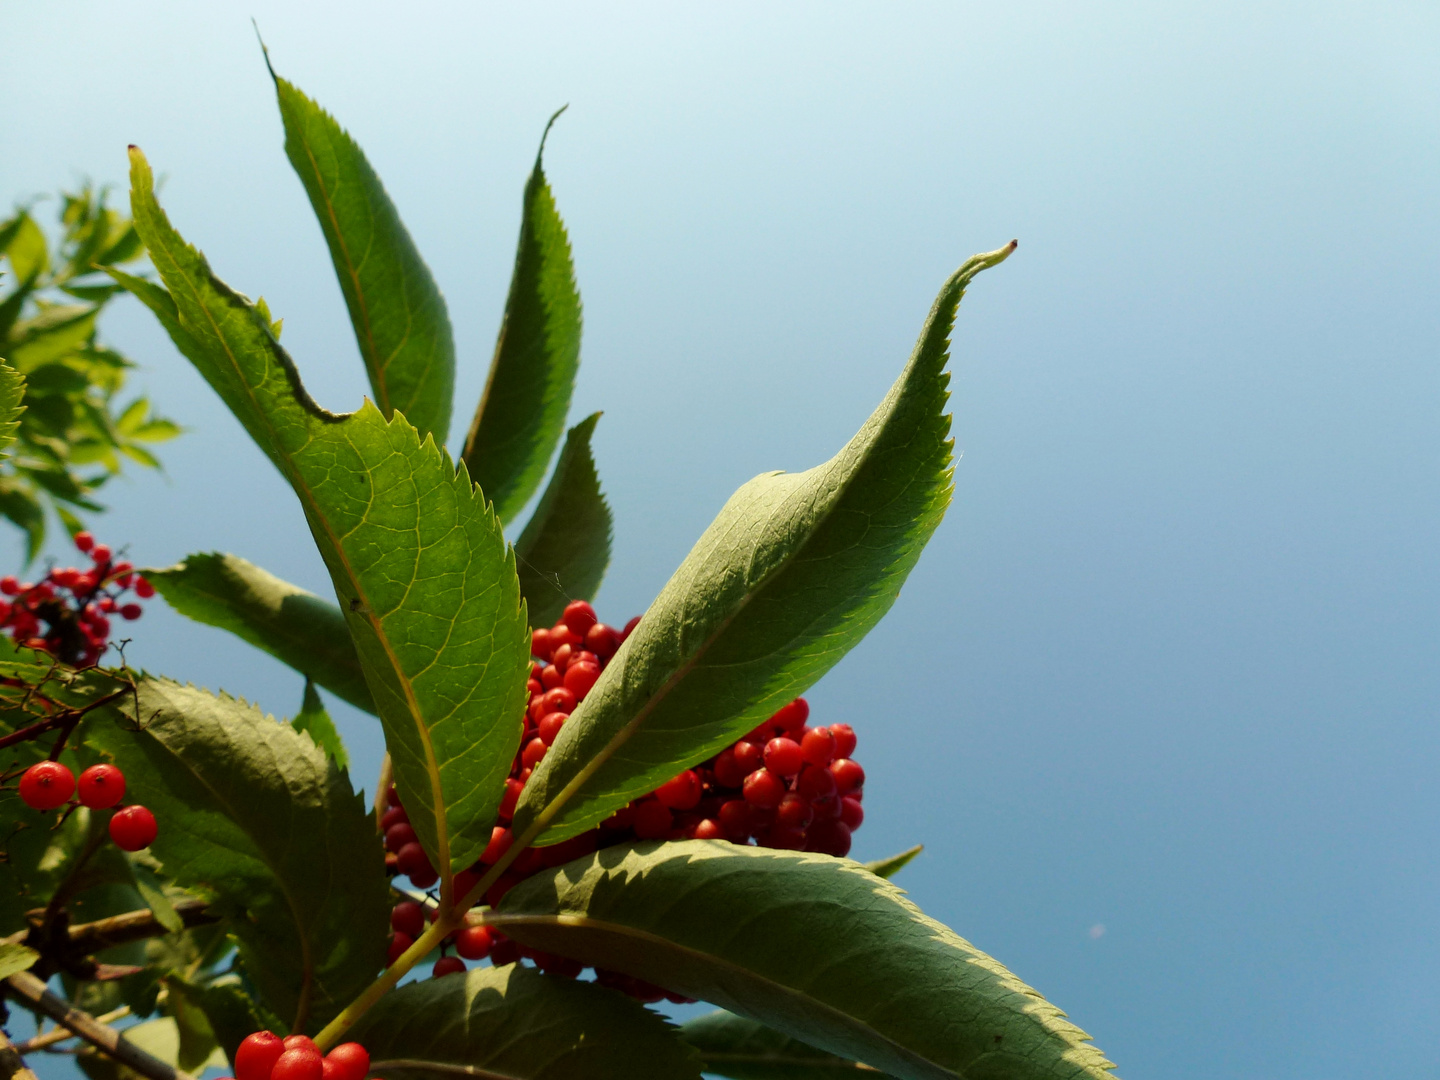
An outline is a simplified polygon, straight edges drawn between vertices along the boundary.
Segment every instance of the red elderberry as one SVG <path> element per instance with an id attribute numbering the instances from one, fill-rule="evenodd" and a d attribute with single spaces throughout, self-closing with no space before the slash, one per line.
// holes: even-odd
<path id="1" fill-rule="evenodd" d="M 572 693 L 577 700 L 583 700 L 599 679 L 601 672 L 599 665 L 586 662 L 570 663 L 564 674 L 564 687 Z"/>
<path id="2" fill-rule="evenodd" d="M 311 1046 L 285 1050 L 276 1061 L 271 1071 L 269 1080 L 323 1080 L 323 1057 Z"/>
<path id="3" fill-rule="evenodd" d="M 532 630 L 532 656 L 548 660 L 553 649 L 550 633 L 546 628 Z"/>
<path id="4" fill-rule="evenodd" d="M 806 846 L 807 838 L 806 830 L 802 828 L 790 827 L 777 824 L 767 832 L 761 841 L 762 845 L 767 847 L 784 850 L 801 850 Z"/>
<path id="5" fill-rule="evenodd" d="M 113 807 L 123 798 L 126 786 L 124 776 L 120 769 L 110 764 L 97 764 L 86 769 L 80 775 L 77 788 L 79 800 L 82 805 L 94 809 L 103 809 Z"/>
<path id="6" fill-rule="evenodd" d="M 112 552 L 108 545 L 102 544 L 98 544 L 93 547 L 89 553 L 94 562 L 98 565 L 104 565 L 109 563 L 112 557 Z"/>
<path id="7" fill-rule="evenodd" d="M 471 926 L 467 925 L 455 933 L 455 947 L 457 954 L 467 960 L 477 961 L 484 959 L 490 954 L 494 941 L 490 930 L 484 926 Z"/>
<path id="8" fill-rule="evenodd" d="M 776 810 L 776 819 L 777 825 L 788 828 L 803 829 L 810 824 L 814 816 L 814 812 L 808 800 L 797 792 L 791 792 L 783 796 Z"/>
<path id="9" fill-rule="evenodd" d="M 801 773 L 796 785 L 797 792 L 813 802 L 825 798 L 833 797 L 837 791 L 837 782 L 833 773 L 827 768 L 810 765 L 805 767 Z"/>
<path id="10" fill-rule="evenodd" d="M 718 821 L 708 818 L 698 823 L 693 830 L 693 838 L 701 840 L 721 840 L 726 838 L 726 832 Z"/>
<path id="11" fill-rule="evenodd" d="M 767 743 L 764 750 L 765 767 L 779 776 L 788 777 L 799 773 L 804 763 L 800 744 L 789 738 L 777 737 Z"/>
<path id="12" fill-rule="evenodd" d="M 685 811 L 693 809 L 699 804 L 702 794 L 701 780 L 694 770 L 686 770 L 656 789 L 654 793 L 657 800 L 669 809 Z"/>
<path id="13" fill-rule="evenodd" d="M 642 840 L 661 839 L 668 835 L 673 826 L 671 811 L 660 801 L 652 799 L 638 803 L 635 807 L 635 815 L 633 827 L 636 836 Z"/>
<path id="14" fill-rule="evenodd" d="M 386 832 L 392 827 L 398 824 L 404 824 L 409 822 L 408 815 L 404 809 L 397 805 L 391 805 L 384 813 L 381 818 L 380 823 L 382 830 Z"/>
<path id="15" fill-rule="evenodd" d="M 835 744 L 835 758 L 850 758 L 854 753 L 857 743 L 857 738 L 853 728 L 847 724 L 835 724 L 828 727 Z"/>
<path id="16" fill-rule="evenodd" d="M 269 1080 L 272 1069 L 285 1049 L 282 1038 L 267 1030 L 254 1033 L 243 1039 L 235 1054 L 234 1061 L 235 1080 Z"/>
<path id="17" fill-rule="evenodd" d="M 538 737 L 548 746 L 553 745 L 567 717 L 565 713 L 554 712 L 543 715 L 538 726 Z"/>
<path id="18" fill-rule="evenodd" d="M 846 797 L 841 800 L 841 820 L 852 832 L 860 827 L 864 819 L 864 812 L 862 804 L 851 797 Z"/>
<path id="19" fill-rule="evenodd" d="M 387 967 L 393 965 L 414 943 L 414 938 L 407 934 L 398 931 L 392 934 L 390 944 L 387 950 Z M 237 1075 L 236 1080 L 241 1080 Z"/>
<path id="20" fill-rule="evenodd" d="M 324 1058 L 324 1080 L 364 1080 L 370 1065 L 370 1055 L 360 1043 L 350 1042 L 335 1046 Z"/>
<path id="21" fill-rule="evenodd" d="M 523 751 L 522 760 L 524 767 L 533 768 L 542 761 L 549 747 L 542 738 L 537 737 L 530 740 Z"/>
<path id="22" fill-rule="evenodd" d="M 847 758 L 842 758 L 832 763 L 829 768 L 830 773 L 834 776 L 839 794 L 845 795 L 863 786 L 865 778 L 864 769 L 856 762 Z"/>
<path id="23" fill-rule="evenodd" d="M 95 542 L 91 533 L 87 531 L 81 531 L 74 534 L 73 541 L 75 547 L 83 553 L 91 551 L 94 546 Z M 237 1078 L 237 1080 L 245 1080 L 245 1078 Z"/>
<path id="24" fill-rule="evenodd" d="M 750 821 L 750 805 L 742 799 L 731 799 L 721 804 L 718 814 L 718 821 L 728 836 L 737 838 L 748 836 Z"/>
<path id="25" fill-rule="evenodd" d="M 119 608 L 119 613 L 124 619 L 133 621 L 139 619 L 143 612 L 141 606 L 135 603 L 127 603 Z"/>
<path id="26" fill-rule="evenodd" d="M 831 732 L 824 727 L 813 729 L 805 733 L 801 742 L 801 752 L 806 763 L 818 766 L 827 766 L 836 756 L 836 742 Z"/>
<path id="27" fill-rule="evenodd" d="M 795 699 L 780 709 L 771 717 L 770 721 L 778 730 L 797 731 L 802 728 L 809 716 L 810 710 L 805 698 L 801 697 Z"/>
<path id="28" fill-rule="evenodd" d="M 497 826 L 492 831 L 492 837 L 480 857 L 479 861 L 486 864 L 493 865 L 506 853 L 511 845 L 513 838 L 511 830 Z"/>
<path id="29" fill-rule="evenodd" d="M 542 714 L 550 712 L 560 712 L 568 714 L 573 712 L 577 703 L 576 695 L 567 688 L 561 686 L 548 690 L 541 698 L 544 708 Z"/>
<path id="30" fill-rule="evenodd" d="M 736 788 L 741 785 L 746 774 L 737 761 L 734 748 L 726 748 L 715 759 L 712 768 L 715 781 L 721 788 Z"/>
<path id="31" fill-rule="evenodd" d="M 806 846 L 810 850 L 842 858 L 847 855 L 851 846 L 851 831 L 842 821 L 838 820 L 816 821 L 809 831 Z"/>
<path id="32" fill-rule="evenodd" d="M 424 931 L 426 918 L 424 908 L 416 901 L 406 900 L 396 905 L 392 912 L 391 921 L 392 929 L 413 939 L 418 938 Z"/>
<path id="33" fill-rule="evenodd" d="M 153 585 L 146 578 L 137 576 L 134 580 L 133 588 L 137 596 L 143 599 L 151 599 L 155 594 L 155 590 Z"/>
<path id="34" fill-rule="evenodd" d="M 440 978 L 454 974 L 463 974 L 467 969 L 464 960 L 454 956 L 445 956 L 437 960 L 433 968 L 433 978 Z"/>
<path id="35" fill-rule="evenodd" d="M 301 1034 L 294 1034 L 284 1037 L 283 1044 L 286 1051 L 300 1049 L 307 1050 L 319 1055 L 320 1051 L 312 1039 L 308 1036 Z"/>
<path id="36" fill-rule="evenodd" d="M 746 777 L 743 784 L 743 799 L 752 806 L 768 809 L 772 809 L 778 806 L 785 792 L 785 786 L 782 779 L 767 769 L 758 769 Z"/>
<path id="37" fill-rule="evenodd" d="M 157 822 L 152 812 L 143 806 L 131 805 L 118 810 L 113 814 L 109 823 L 109 832 L 112 839 L 122 850 L 129 852 L 138 851 L 147 847 L 154 841 L 158 833 Z"/>
<path id="38" fill-rule="evenodd" d="M 32 808 L 40 810 L 54 809 L 68 802 L 75 790 L 75 778 L 70 769 L 62 763 L 54 761 L 43 761 L 29 767 L 22 776 L 19 785 L 19 792 L 23 801 Z"/>
<path id="39" fill-rule="evenodd" d="M 608 660 L 618 649 L 620 643 L 619 636 L 614 629 L 602 623 L 598 623 L 587 631 L 585 638 L 585 648 L 594 653 L 602 660 Z"/>
<path id="40" fill-rule="evenodd" d="M 763 766 L 763 752 L 760 746 L 747 740 L 740 740 L 733 746 L 733 753 L 736 764 L 742 771 L 742 778 Z"/>
<path id="41" fill-rule="evenodd" d="M 384 838 L 384 843 L 386 850 L 397 854 L 404 847 L 410 844 L 418 842 L 418 837 L 412 825 L 405 821 L 394 825 L 385 831 Z"/>
<path id="42" fill-rule="evenodd" d="M 562 621 L 571 632 L 576 635 L 579 640 L 583 640 L 590 629 L 598 623 L 598 618 L 593 608 L 588 602 L 581 600 L 576 600 L 567 605 L 562 616 Z"/>

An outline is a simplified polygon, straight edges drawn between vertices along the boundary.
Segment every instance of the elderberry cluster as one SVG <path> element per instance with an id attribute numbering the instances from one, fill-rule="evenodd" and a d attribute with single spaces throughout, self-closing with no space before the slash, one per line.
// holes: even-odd
<path id="1" fill-rule="evenodd" d="M 282 1038 L 267 1030 L 250 1034 L 240 1044 L 234 1056 L 235 1080 L 364 1080 L 370 1068 L 370 1055 L 361 1044 L 353 1042 L 340 1044 L 323 1056 L 309 1036 L 293 1035 Z"/>
<path id="2" fill-rule="evenodd" d="M 864 769 L 852 759 L 857 737 L 849 724 L 808 727 L 809 705 L 798 697 L 735 743 L 617 811 L 597 827 L 554 846 L 526 849 L 485 893 L 484 902 L 493 907 L 520 881 L 608 846 L 636 840 L 706 839 L 843 856 L 850 851 L 852 833 L 863 821 Z M 590 603 L 571 602 L 555 627 L 532 631 L 533 662 L 524 732 L 499 808 L 499 822 L 478 862 L 455 877 L 455 897 L 461 898 L 506 854 L 514 840 L 509 826 L 524 786 L 555 741 L 571 713 L 593 688 L 605 667 L 640 621 L 637 615 L 619 631 L 599 621 Z M 575 978 L 583 971 L 579 962 L 520 946 L 490 926 L 466 926 L 445 941 L 458 955 L 443 955 L 432 970 L 436 977 L 465 971 L 465 960 L 489 959 L 498 966 L 527 957 L 548 973 Z M 392 786 L 387 795 L 381 823 L 390 866 L 422 890 L 431 888 L 438 878 Z M 392 911 L 391 965 L 423 934 L 428 909 L 408 899 Z M 596 970 L 596 981 L 646 1001 L 685 1000 L 628 975 Z"/>
<path id="3" fill-rule="evenodd" d="M 139 599 L 153 597 L 155 589 L 124 560 L 115 561 L 110 547 L 96 543 L 90 533 L 81 531 L 73 539 L 78 550 L 91 556 L 92 566 L 84 570 L 75 567 L 53 568 L 40 583 L 21 583 L 13 574 L 0 578 L 0 594 L 9 599 L 0 599 L 0 629 L 28 648 L 44 651 L 77 668 L 94 667 L 109 644 L 113 614 L 130 621 L 140 618 L 143 610 L 138 602 L 122 602 L 127 591 L 132 589 Z"/>
<path id="4" fill-rule="evenodd" d="M 20 778 L 19 791 L 22 801 L 32 808 L 44 811 L 58 808 L 72 802 L 93 809 L 107 809 L 115 806 L 124 798 L 126 783 L 122 771 L 112 764 L 96 764 L 81 772 L 78 782 L 70 769 L 60 761 L 48 760 L 31 765 Z M 148 847 L 159 833 L 156 819 L 150 809 L 134 803 L 113 812 L 108 827 L 111 838 L 122 850 L 133 852 Z"/>

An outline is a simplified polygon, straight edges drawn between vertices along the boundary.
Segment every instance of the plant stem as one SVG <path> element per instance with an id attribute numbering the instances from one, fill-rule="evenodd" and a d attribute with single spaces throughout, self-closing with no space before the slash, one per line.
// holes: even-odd
<path id="1" fill-rule="evenodd" d="M 124 1041 L 118 1031 L 99 1022 L 93 1017 L 50 992 L 42 981 L 28 972 L 19 972 L 5 980 L 5 990 L 32 1008 L 37 1009 L 120 1063 L 153 1080 L 196 1080 L 191 1075 L 159 1060 L 131 1043 Z"/>
<path id="2" fill-rule="evenodd" d="M 19 1052 L 9 1041 L 4 1032 L 0 1029 L 0 1080 L 37 1080 L 36 1074 L 26 1066 Z"/>
<path id="3" fill-rule="evenodd" d="M 35 1036 L 14 1047 L 18 1053 L 24 1055 L 76 1037 L 74 1033 L 60 1025 L 50 1031 Z M 95 1018 L 97 1023 L 108 1024 L 131 1015 L 130 1006 L 123 1006 Z"/>

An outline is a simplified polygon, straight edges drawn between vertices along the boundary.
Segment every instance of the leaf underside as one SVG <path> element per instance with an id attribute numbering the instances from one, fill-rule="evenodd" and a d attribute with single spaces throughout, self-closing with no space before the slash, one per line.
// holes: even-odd
<path id="1" fill-rule="evenodd" d="M 518 884 L 506 894 L 493 921 L 521 944 L 628 974 L 743 1015 L 820 1049 L 912 1080 L 1077 1078 L 1108 1079 L 1111 1065 L 1078 1027 L 1005 968 L 911 904 L 899 889 L 852 862 L 821 855 L 731 845 L 721 841 L 681 841 L 608 849 Z"/>
<path id="2" fill-rule="evenodd" d="M 813 684 L 868 632 L 890 607 L 949 503 L 952 489 L 950 418 L 946 413 L 948 337 L 965 287 L 977 273 L 1009 256 L 1012 246 L 972 258 L 948 280 L 937 298 L 909 361 L 885 399 L 846 446 L 827 463 L 802 473 L 764 473 L 739 488 L 708 527 L 574 714 L 527 784 L 515 815 L 515 829 L 551 844 L 587 829 L 633 798 L 652 790 L 682 768 L 711 756 Z"/>
<path id="3" fill-rule="evenodd" d="M 532 627 L 548 627 L 558 621 L 566 605 L 575 599 L 594 600 L 610 560 L 613 518 L 600 486 L 590 443 L 600 413 L 595 413 L 570 430 L 546 490 L 516 544 L 517 568 Z"/>
<path id="4" fill-rule="evenodd" d="M 170 606 L 193 620 L 228 631 L 267 652 L 346 701 L 372 714 L 376 711 L 343 614 L 336 605 L 283 580 L 237 556 L 219 553 L 194 553 L 173 567 L 145 569 L 144 574 Z"/>
<path id="5" fill-rule="evenodd" d="M 579 362 L 582 315 L 568 236 L 541 166 L 545 137 L 525 189 L 515 265 L 491 368 L 460 458 L 474 479 L 493 500 L 501 521 L 510 522 L 538 488 L 564 428 Z"/>
<path id="6" fill-rule="evenodd" d="M 272 69 L 285 133 L 285 151 L 307 193 L 326 240 L 377 403 L 387 420 L 398 410 L 423 434 L 432 434 L 439 446 L 445 443 L 452 411 L 455 358 L 453 336 L 445 301 L 382 184 L 357 143 L 330 114 Z"/>
<path id="7" fill-rule="evenodd" d="M 681 1027 L 681 1037 L 701 1054 L 704 1073 L 739 1080 L 886 1080 L 887 1075 L 868 1066 L 833 1055 L 751 1020 L 722 1010 L 688 1020 Z"/>
<path id="8" fill-rule="evenodd" d="M 398 788 L 420 841 L 443 874 L 471 865 L 487 844 L 504 782 L 521 734 L 531 643 L 512 552 L 486 499 L 438 447 L 398 414 L 388 423 L 371 402 L 344 416 L 324 412 L 306 395 L 293 362 L 276 341 L 264 313 L 213 275 L 203 257 L 177 234 L 155 200 L 150 168 L 138 150 L 132 151 L 133 215 L 165 289 L 122 274 L 115 276 L 153 310 L 178 346 L 227 404 L 295 490 L 329 572 L 386 735 Z"/>
<path id="9" fill-rule="evenodd" d="M 372 1073 L 396 1080 L 465 1076 L 506 1080 L 636 1080 L 697 1080 L 700 1074 L 695 1053 L 681 1042 L 664 1020 L 621 994 L 587 983 L 553 978 L 513 964 L 408 984 L 383 997 L 347 1035 L 367 1047 Z"/>

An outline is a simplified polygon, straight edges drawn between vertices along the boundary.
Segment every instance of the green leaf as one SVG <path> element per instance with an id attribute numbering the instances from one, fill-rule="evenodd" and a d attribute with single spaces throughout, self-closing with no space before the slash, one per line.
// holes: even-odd
<path id="1" fill-rule="evenodd" d="M 33 319 L 28 320 L 15 328 L 16 343 L 10 349 L 8 360 L 15 368 L 23 373 L 49 362 L 66 358 L 85 346 L 94 337 L 97 309 L 89 306 L 57 306 L 47 309 Z"/>
<path id="2" fill-rule="evenodd" d="M 46 528 L 44 510 L 35 497 L 12 477 L 0 477 L 0 514 L 26 532 L 26 562 L 32 562 L 43 546 Z"/>
<path id="3" fill-rule="evenodd" d="M 227 630 L 265 651 L 348 702 L 372 714 L 376 711 L 342 611 L 337 606 L 281 579 L 235 555 L 216 553 L 193 554 L 168 569 L 146 569 L 141 572 L 172 607 L 195 621 Z"/>
<path id="4" fill-rule="evenodd" d="M 27 970 L 37 962 L 40 956 L 39 952 L 27 946 L 17 943 L 0 942 L 0 979 L 7 978 L 11 975 Z"/>
<path id="5" fill-rule="evenodd" d="M 162 1017 L 132 1026 L 124 1030 L 122 1037 L 171 1067 L 179 1067 L 182 1039 L 175 1020 L 170 1017 Z M 94 1050 L 86 1049 L 74 1059 L 90 1080 L 146 1080 L 144 1075 Z M 227 1063 L 217 1048 L 200 1064 L 205 1067 L 225 1067 Z"/>
<path id="6" fill-rule="evenodd" d="M 972 258 L 949 278 L 936 300 L 909 361 L 884 400 L 850 442 L 829 462 L 801 473 L 762 473 L 731 496 L 573 715 L 525 787 L 515 817 L 515 831 L 551 844 L 583 831 L 635 797 L 653 790 L 682 768 L 711 756 L 813 684 L 865 635 L 888 610 L 949 503 L 952 487 L 947 382 L 948 339 L 960 299 L 973 276 L 1008 257 L 1014 245 Z"/>
<path id="7" fill-rule="evenodd" d="M 249 1034 L 263 1030 L 279 1031 L 284 1028 L 283 1022 L 250 997 L 241 984 L 239 977 L 230 975 L 217 980 L 198 992 L 198 1002 L 204 1011 L 222 1051 L 231 1063 L 240 1044 Z M 195 988 L 191 986 L 192 997 Z"/>
<path id="8" fill-rule="evenodd" d="M 542 975 L 517 965 L 471 969 L 464 977 L 457 975 L 408 984 L 389 993 L 360 1020 L 349 1035 L 370 1051 L 372 1073 L 393 1080 L 470 1076 L 479 1080 L 615 1080 L 699 1078 L 699 1067 L 693 1051 L 683 1045 L 665 1021 L 619 993 L 585 983 Z"/>
<path id="9" fill-rule="evenodd" d="M 749 1019 L 719 1010 L 685 1022 L 681 1027 L 681 1037 L 701 1054 L 703 1072 L 738 1080 L 885 1080 L 886 1075 L 867 1066 L 826 1052 Z"/>
<path id="10" fill-rule="evenodd" d="M 17 281 L 22 282 L 31 280 L 45 273 L 49 266 L 48 246 L 44 233 L 28 212 L 22 211 L 8 224 L 6 242 L 3 246 L 4 253 L 8 256 Z"/>
<path id="11" fill-rule="evenodd" d="M 382 964 L 390 902 L 382 857 L 363 798 L 352 790 L 347 775 L 307 738 L 242 702 L 147 677 L 113 705 L 115 719 L 87 721 L 86 744 L 117 764 L 127 776 L 127 797 L 150 808 L 160 824 L 151 852 L 178 883 L 207 897 L 217 914 L 226 919 L 266 1001 L 298 1029 L 324 1024 L 365 987 Z"/>
<path id="12" fill-rule="evenodd" d="M 355 141 L 332 116 L 271 68 L 285 131 L 285 152 L 302 182 L 324 233 L 377 402 L 387 420 L 397 409 L 423 434 L 433 434 L 438 445 L 445 443 L 452 411 L 455 356 L 452 332 L 444 299 L 379 179 Z"/>
<path id="13" fill-rule="evenodd" d="M 0 358 L 0 451 L 6 450 L 14 440 L 24 408 L 22 403 L 25 392 L 25 379 L 12 367 Z"/>
<path id="14" fill-rule="evenodd" d="M 521 588 L 533 627 L 548 627 L 558 621 L 566 604 L 575 599 L 592 600 L 598 591 L 610 558 L 613 518 L 601 489 L 590 445 L 593 430 L 601 414 L 595 413 L 570 430 L 548 487 L 515 545 Z"/>
<path id="15" fill-rule="evenodd" d="M 311 680 L 307 678 L 301 710 L 290 722 L 295 731 L 307 733 L 314 743 L 323 750 L 341 769 L 348 769 L 348 755 L 342 739 Z"/>
<path id="16" fill-rule="evenodd" d="M 530 635 L 512 553 L 485 498 L 428 435 L 422 444 L 415 428 L 398 415 L 388 423 L 371 403 L 344 417 L 323 411 L 305 393 L 297 371 L 256 308 L 212 275 L 204 258 L 175 232 L 154 198 L 151 170 L 138 150 L 132 152 L 132 209 L 152 261 L 169 291 L 111 271 L 153 310 L 183 353 L 193 362 L 293 486 L 332 578 L 386 735 L 396 781 L 410 820 L 448 891 L 452 871 L 472 865 L 486 846 L 522 729 L 530 662 Z"/>
<path id="17" fill-rule="evenodd" d="M 167 990 L 167 1010 L 176 1023 L 178 1038 L 176 1062 L 182 1070 L 197 1071 L 212 1064 L 222 1068 L 228 1063 L 219 1047 L 218 1040 L 207 1015 L 203 1008 L 201 991 L 179 978 L 166 978 L 165 982 Z"/>
<path id="18" fill-rule="evenodd" d="M 163 884 L 156 875 L 155 870 L 133 855 L 130 860 L 130 867 L 135 887 L 158 922 L 173 934 L 184 929 L 184 922 L 165 893 Z"/>
<path id="19" fill-rule="evenodd" d="M 888 879 L 892 877 L 907 865 L 916 857 L 923 852 L 923 845 L 916 845 L 906 850 L 884 859 L 872 861 L 865 864 L 866 869 L 880 877 Z"/>
<path id="20" fill-rule="evenodd" d="M 541 165 L 545 138 L 562 109 L 549 119 L 524 193 L 521 226 L 513 275 L 491 368 L 461 456 L 475 482 L 490 496 L 502 521 L 511 521 L 538 488 L 564 428 L 579 362 L 582 316 L 568 237 Z"/>
<path id="21" fill-rule="evenodd" d="M 721 841 L 683 841 L 607 849 L 514 886 L 490 920 L 521 944 L 631 975 L 690 997 L 702 998 L 822 1049 L 910 1080 L 1085 1078 L 1104 1080 L 1112 1066 L 1077 1027 L 1004 967 L 916 908 L 899 889 L 852 862 L 822 855 L 737 846 Z"/>

